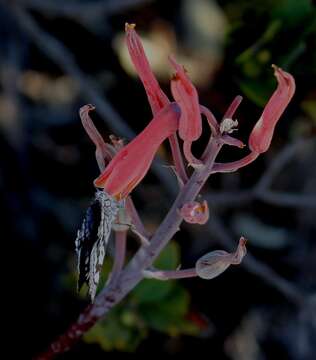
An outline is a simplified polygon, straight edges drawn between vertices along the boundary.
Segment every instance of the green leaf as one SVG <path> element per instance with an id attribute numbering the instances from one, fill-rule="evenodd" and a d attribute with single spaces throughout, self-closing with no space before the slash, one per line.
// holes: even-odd
<path id="1" fill-rule="evenodd" d="M 169 243 L 166 247 L 161 253 L 156 261 L 155 260 L 154 266 L 160 269 L 167 270 L 173 270 L 179 265 L 180 261 L 180 251 L 179 247 L 177 243 L 173 241 Z"/>
<path id="2" fill-rule="evenodd" d="M 158 302 L 164 299 L 168 295 L 171 290 L 173 285 L 172 281 L 165 281 L 165 282 L 157 280 L 149 279 L 145 279 L 134 289 L 131 295 L 132 301 L 138 304 L 147 303 L 153 303 Z"/>
<path id="3" fill-rule="evenodd" d="M 175 282 L 171 281 L 162 281 L 151 279 L 145 279 L 135 288 L 131 296 L 134 302 L 138 304 L 147 303 L 153 303 L 158 302 L 164 299 L 168 295 L 172 288 Z M 175 269 L 179 265 L 180 257 L 180 253 L 179 246 L 175 242 L 171 242 L 162 252 L 158 258 L 155 263 L 155 267 L 166 270 Z"/>
<path id="4" fill-rule="evenodd" d="M 197 326 L 186 318 L 189 308 L 190 301 L 188 292 L 176 281 L 166 281 L 166 282 L 150 279 L 145 279 L 123 303 L 113 309 L 104 320 L 97 323 L 89 332 L 84 335 L 84 341 L 91 343 L 97 343 L 106 351 L 116 350 L 128 352 L 134 351 L 139 344 L 146 335 L 149 329 L 154 329 L 172 335 L 186 334 L 195 335 L 200 331 Z M 170 243 L 162 253 L 155 263 L 155 266 L 164 269 L 174 269 L 179 265 L 180 253 L 177 243 Z"/>
<path id="5" fill-rule="evenodd" d="M 263 33 L 256 41 L 256 42 L 246 49 L 239 55 L 237 57 L 235 60 L 236 64 L 242 64 L 248 62 L 253 62 L 252 60 L 257 53 L 262 49 L 262 47 L 273 40 L 282 27 L 282 24 L 280 20 L 272 20 L 268 25 L 266 29 Z"/>
<path id="6" fill-rule="evenodd" d="M 311 0 L 284 0 L 278 2 L 277 6 L 274 7 L 272 14 L 273 18 L 282 19 L 287 24 L 291 26 L 298 24 L 311 14 L 313 11 L 313 6 Z"/>
<path id="7" fill-rule="evenodd" d="M 176 335 L 182 333 L 182 325 L 186 322 L 185 317 L 188 311 L 189 307 L 189 296 L 187 292 L 179 285 L 175 285 L 172 290 L 164 301 L 151 304 L 145 304 L 140 306 L 139 311 L 147 325 L 151 328 L 160 331 L 165 332 L 171 335 Z"/>
<path id="8" fill-rule="evenodd" d="M 301 105 L 306 114 L 316 123 L 316 100 L 308 99 L 309 100 L 304 100 Z"/>
<path id="9" fill-rule="evenodd" d="M 127 313 L 128 311 L 121 308 L 116 308 L 111 311 L 105 319 L 100 321 L 84 335 L 84 341 L 88 343 L 96 343 L 100 345 L 100 347 L 106 351 L 116 350 L 128 352 L 134 351 L 142 340 L 147 334 L 147 330 L 142 324 L 142 322 L 138 321 L 136 315 L 130 311 L 129 316 Z M 129 323 L 125 320 L 128 318 L 133 320 Z"/>
<path id="10" fill-rule="evenodd" d="M 243 93 L 251 100 L 257 105 L 262 108 L 267 102 L 273 91 L 269 87 L 264 84 L 258 79 L 248 79 L 246 80 L 242 80 L 238 81 L 238 83 Z"/>

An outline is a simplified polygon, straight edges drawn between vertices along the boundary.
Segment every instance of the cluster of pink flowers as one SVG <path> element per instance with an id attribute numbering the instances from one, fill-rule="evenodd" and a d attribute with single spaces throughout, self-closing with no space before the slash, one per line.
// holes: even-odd
<path id="1" fill-rule="evenodd" d="M 135 25 L 126 24 L 126 41 L 130 56 L 145 89 L 153 114 L 153 118 L 142 132 L 126 145 L 120 140 L 112 137 L 112 145 L 105 143 L 89 117 L 89 112 L 95 108 L 91 105 L 86 105 L 79 110 L 83 125 L 89 136 L 96 146 L 96 158 L 102 174 L 94 181 L 95 186 L 105 191 L 98 191 L 92 204 L 88 209 L 76 239 L 76 247 L 79 274 L 78 289 L 86 281 L 92 301 L 94 300 L 107 245 L 112 227 L 116 234 L 114 266 L 107 284 L 94 303 L 87 308 L 65 334 L 52 343 L 48 351 L 37 359 L 50 359 L 55 354 L 65 351 L 145 277 L 164 280 L 198 276 L 204 279 L 212 279 L 220 274 L 230 266 L 240 264 L 246 253 L 246 239 L 241 237 L 235 252 L 231 253 L 221 250 L 216 250 L 206 254 L 196 261 L 195 268 L 166 271 L 152 268 L 153 262 L 179 228 L 182 221 L 197 224 L 205 224 L 210 216 L 206 200 L 200 202 L 195 200 L 208 177 L 213 173 L 234 171 L 249 164 L 269 148 L 277 122 L 289 103 L 295 91 L 295 82 L 292 76 L 273 65 L 278 85 L 264 109 L 263 113 L 251 132 L 248 142 L 250 153 L 238 161 L 227 163 L 216 163 L 215 158 L 224 144 L 241 148 L 246 147 L 241 140 L 231 136 L 239 123 L 232 118 L 242 99 L 238 95 L 228 108 L 221 122 L 218 122 L 210 110 L 204 106 L 200 105 L 197 91 L 184 68 L 172 57 L 168 58 L 175 72 L 171 80 L 171 93 L 175 101 L 171 102 L 160 87 L 151 69 L 139 37 L 135 30 Z M 145 176 L 149 169 L 159 146 L 168 138 L 170 143 L 174 167 L 181 189 L 178 196 L 162 224 L 150 239 L 140 219 L 129 195 Z M 198 140 L 202 133 L 202 115 L 207 119 L 211 132 L 210 140 L 201 158 L 196 158 L 192 153 L 192 143 Z M 130 223 L 133 232 L 140 238 L 142 245 L 125 268 L 126 235 Z M 196 169 L 189 180 L 187 176 L 186 163 Z M 182 145 L 182 150 L 179 145 L 179 137 Z"/>
<path id="2" fill-rule="evenodd" d="M 242 142 L 230 135 L 238 123 L 232 119 L 233 115 L 241 101 L 241 97 L 237 96 L 228 109 L 221 123 L 217 121 L 209 109 L 200 105 L 197 90 L 190 80 L 185 69 L 177 63 L 174 57 L 170 56 L 169 60 L 175 72 L 171 80 L 171 92 L 175 101 L 171 103 L 161 88 L 151 69 L 139 37 L 135 30 L 135 24 L 126 24 L 126 42 L 131 59 L 144 86 L 153 114 L 153 118 L 146 128 L 128 144 L 120 149 L 101 174 L 94 182 L 95 186 L 104 189 L 109 195 L 118 200 L 126 198 L 145 176 L 161 143 L 167 138 L 177 139 L 177 133 L 183 143 L 183 154 L 188 164 L 199 170 L 204 166 L 203 157 L 199 160 L 192 154 L 191 147 L 192 143 L 200 138 L 202 131 L 202 113 L 208 121 L 213 137 L 217 137 L 222 143 L 240 147 L 245 146 Z M 291 99 L 295 91 L 295 82 L 293 76 L 274 65 L 273 66 L 278 85 L 264 109 L 263 113 L 250 134 L 248 143 L 251 153 L 239 161 L 229 164 L 215 164 L 213 171 L 231 171 L 246 165 L 253 161 L 259 154 L 268 150 L 271 142 L 275 126 Z M 176 170 L 181 181 L 185 183 L 187 179 L 185 169 L 183 172 L 183 159 L 179 160 L 175 155 L 178 145 L 178 152 L 180 151 L 178 141 L 173 147 L 173 155 Z M 183 209 L 183 216 L 190 220 L 194 203 L 190 208 Z M 197 206 L 196 209 L 204 209 L 208 213 L 207 205 Z M 199 221 L 203 223 L 200 217 L 201 210 L 199 216 Z"/>

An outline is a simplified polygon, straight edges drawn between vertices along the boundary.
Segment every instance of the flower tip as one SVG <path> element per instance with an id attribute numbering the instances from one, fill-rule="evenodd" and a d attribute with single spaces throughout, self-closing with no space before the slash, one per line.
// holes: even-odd
<path id="1" fill-rule="evenodd" d="M 168 56 L 168 59 L 172 67 L 175 69 L 176 73 L 186 72 L 184 70 L 184 67 L 177 63 L 177 62 L 174 55 L 173 56 L 172 54 Z"/>
<path id="2" fill-rule="evenodd" d="M 263 113 L 254 127 L 250 135 L 248 144 L 250 149 L 254 152 L 259 154 L 265 152 L 269 149 L 273 135 L 275 127 L 281 116 L 287 107 L 295 92 L 295 78 L 289 73 L 284 71 L 279 67 L 273 64 L 274 74 L 277 80 L 278 85 L 265 107 Z"/>
<path id="3" fill-rule="evenodd" d="M 274 70 L 275 71 L 279 70 L 280 69 L 277 65 L 273 64 L 271 66 Z"/>
<path id="4" fill-rule="evenodd" d="M 126 22 L 125 25 L 125 32 L 127 32 L 131 30 L 135 29 L 136 25 L 137 24 L 133 23 L 130 24 Z"/>
<path id="5" fill-rule="evenodd" d="M 244 244 L 245 246 L 248 241 L 247 239 L 242 236 L 241 238 L 240 236 L 239 243 L 239 244 L 244 246 Z"/>
<path id="6" fill-rule="evenodd" d="M 81 107 L 82 108 L 86 108 L 90 110 L 94 110 L 95 108 L 95 106 L 91 104 L 87 104 Z"/>
<path id="7" fill-rule="evenodd" d="M 90 111 L 95 110 L 95 106 L 91 104 L 85 104 L 87 105 L 83 105 L 79 110 L 80 115 L 81 114 L 85 112 L 89 112 Z"/>
<path id="8" fill-rule="evenodd" d="M 245 255 L 247 251 L 246 246 L 246 245 L 248 241 L 247 239 L 242 236 L 243 237 L 240 237 L 238 245 L 238 248 L 243 250 L 244 254 Z"/>
<path id="9" fill-rule="evenodd" d="M 94 180 L 93 183 L 96 188 L 102 188 L 103 182 L 103 180 L 101 176 L 100 176 Z"/>
<path id="10" fill-rule="evenodd" d="M 236 263 L 237 264 L 241 263 L 242 260 L 245 255 L 246 255 L 247 251 L 246 244 L 248 240 L 242 236 L 243 237 L 240 237 L 237 249 L 235 253 L 235 257 Z"/>

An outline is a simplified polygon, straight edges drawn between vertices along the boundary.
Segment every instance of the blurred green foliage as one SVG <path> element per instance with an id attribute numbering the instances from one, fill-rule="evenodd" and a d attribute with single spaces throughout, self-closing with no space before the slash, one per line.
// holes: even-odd
<path id="1" fill-rule="evenodd" d="M 278 0 L 264 3 L 256 1 L 248 2 L 238 1 L 227 4 L 228 15 L 231 16 L 229 40 L 235 41 L 242 37 L 243 42 L 251 40 L 252 36 L 246 33 L 253 30 L 254 34 L 259 31 L 258 35 L 252 43 L 238 54 L 234 61 L 239 73 L 237 82 L 244 94 L 256 104 L 261 107 L 264 106 L 275 87 L 275 80 L 272 75 L 272 70 L 268 68 L 272 62 L 290 72 L 294 66 L 300 66 L 300 64 L 295 64 L 305 52 L 307 47 L 307 42 L 312 38 L 316 38 L 316 11 L 310 0 Z M 316 54 L 314 58 L 307 60 L 315 65 L 307 67 L 316 75 Z M 258 21 L 257 27 L 252 24 L 247 24 L 246 13 L 252 21 Z M 239 5 L 239 9 L 234 14 L 233 10 Z"/>
<path id="2" fill-rule="evenodd" d="M 84 336 L 84 340 L 89 343 L 97 343 L 105 350 L 116 350 L 128 352 L 134 351 L 138 345 L 146 336 L 149 330 L 156 330 L 174 337 L 183 334 L 196 335 L 199 331 L 198 326 L 191 322 L 187 317 L 190 305 L 190 297 L 188 292 L 179 282 L 173 281 L 162 281 L 150 279 L 145 279 L 136 287 L 129 297 L 111 311 L 105 320 L 99 322 Z M 171 242 L 163 251 L 155 263 L 155 266 L 160 269 L 170 270 L 176 268 L 180 262 L 180 251 L 179 247 L 175 242 Z"/>

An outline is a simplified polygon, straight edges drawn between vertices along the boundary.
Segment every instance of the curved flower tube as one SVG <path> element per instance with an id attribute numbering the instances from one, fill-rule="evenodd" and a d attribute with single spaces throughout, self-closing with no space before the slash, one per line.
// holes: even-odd
<path id="1" fill-rule="evenodd" d="M 216 277 L 222 273 L 231 265 L 236 265 L 240 264 L 247 252 L 246 247 L 246 239 L 243 237 L 241 237 L 237 248 L 235 252 L 229 253 L 223 250 L 216 250 L 209 253 L 201 257 L 196 263 L 196 272 L 199 277 L 203 279 L 212 279 Z"/>
<path id="2" fill-rule="evenodd" d="M 189 163 L 193 165 L 202 165 L 202 162 L 194 157 L 191 151 L 192 142 L 198 139 L 202 133 L 202 122 L 198 94 L 196 89 L 187 75 L 183 66 L 179 65 L 174 58 L 170 55 L 169 60 L 176 72 L 171 81 L 171 91 L 175 101 L 177 102 L 181 110 L 181 116 L 179 124 L 179 136 L 184 142 L 183 148 L 184 154 Z"/>
<path id="3" fill-rule="evenodd" d="M 125 23 L 126 43 L 131 59 L 140 78 L 144 86 L 152 111 L 154 115 L 165 106 L 169 104 L 170 102 L 168 98 L 162 90 L 150 67 L 148 60 L 146 56 L 140 39 L 135 30 L 135 24 L 131 24 Z"/>
<path id="4" fill-rule="evenodd" d="M 161 143 L 168 137 L 177 131 L 180 114 L 179 108 L 176 103 L 171 103 L 157 114 L 142 132 L 118 152 L 105 169 L 103 173 L 94 181 L 95 186 L 103 189 L 111 196 L 119 200 L 127 197 L 129 193 L 133 190 L 146 174 Z"/>
<path id="5" fill-rule="evenodd" d="M 160 87 L 158 82 L 153 73 L 141 42 L 140 38 L 135 30 L 135 24 L 130 24 L 126 23 L 125 28 L 126 36 L 125 41 L 132 61 L 145 89 L 146 94 L 151 107 L 152 112 L 154 116 L 163 108 L 170 103 L 169 99 Z M 172 134 L 169 138 L 169 141 L 175 166 L 177 176 L 182 184 L 188 180 L 181 154 L 177 136 L 176 134 Z"/>
<path id="6" fill-rule="evenodd" d="M 169 58 L 171 64 L 176 71 L 175 75 L 171 78 L 171 91 L 173 96 L 175 100 L 178 104 L 181 110 L 181 117 L 179 125 L 179 135 L 182 140 L 187 141 L 195 141 L 201 136 L 202 132 L 202 122 L 200 112 L 200 108 L 197 90 L 192 83 L 187 75 L 183 66 L 179 65 L 176 61 L 172 55 Z"/>
<path id="7" fill-rule="evenodd" d="M 260 153 L 266 152 L 270 145 L 273 135 L 275 127 L 277 123 L 293 96 L 295 91 L 295 81 L 292 75 L 284 71 L 280 68 L 274 65 L 271 66 L 274 68 L 274 74 L 276 77 L 278 82 L 278 86 L 265 107 L 263 113 L 250 134 L 249 141 L 249 147 L 253 152 Z"/>

